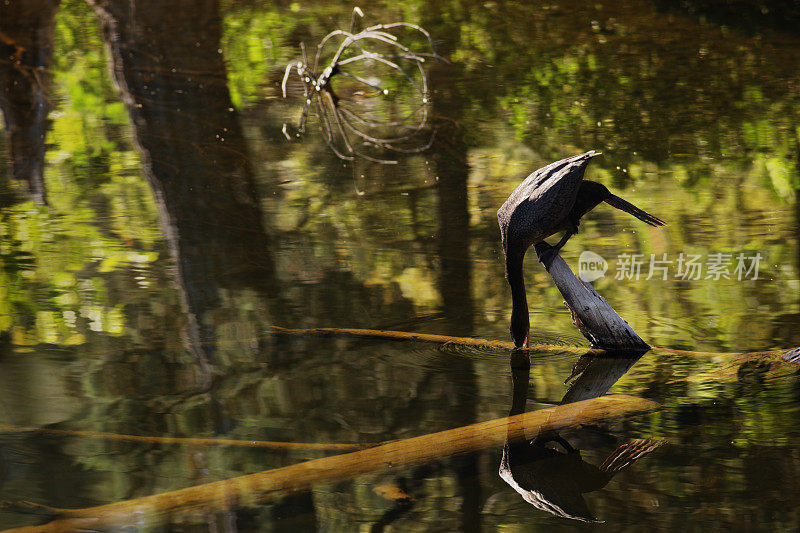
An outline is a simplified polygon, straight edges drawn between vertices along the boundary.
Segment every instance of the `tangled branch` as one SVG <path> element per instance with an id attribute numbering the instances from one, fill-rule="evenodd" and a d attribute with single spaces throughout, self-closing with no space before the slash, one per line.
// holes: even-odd
<path id="1" fill-rule="evenodd" d="M 418 25 L 402 22 L 374 25 L 355 33 L 356 22 L 363 14 L 359 8 L 354 8 L 350 31 L 335 30 L 324 36 L 318 45 L 313 63 L 309 63 L 305 48 L 301 42 L 302 58 L 287 65 L 282 82 L 283 97 L 287 98 L 287 88 L 293 72 L 301 82 L 304 104 L 294 137 L 299 137 L 306 132 L 309 110 L 314 108 L 326 143 L 339 158 L 350 161 L 360 158 L 383 164 L 393 164 L 398 161 L 381 157 L 382 152 L 419 153 L 430 147 L 433 141 L 434 131 L 429 125 L 430 92 L 425 64 L 427 59 L 443 59 L 436 54 L 430 34 Z M 423 37 L 430 51 L 419 52 L 404 44 L 402 38 L 414 36 Z M 288 125 L 283 124 L 283 134 L 292 141 Z M 332 82 L 335 77 L 338 81 L 335 91 Z"/>

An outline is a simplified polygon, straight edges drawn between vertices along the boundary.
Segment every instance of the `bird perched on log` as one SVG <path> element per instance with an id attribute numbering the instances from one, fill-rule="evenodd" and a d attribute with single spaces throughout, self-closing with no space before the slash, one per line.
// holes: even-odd
<path id="1" fill-rule="evenodd" d="M 584 179 L 585 170 L 590 160 L 600 153 L 593 151 L 588 152 L 552 163 L 533 172 L 517 187 L 497 212 L 505 258 L 505 274 L 512 293 L 511 335 L 516 347 L 528 347 L 529 315 L 523 277 L 523 259 L 528 248 L 534 245 L 539 260 L 548 270 L 555 256 L 571 236 L 577 233 L 581 217 L 603 201 L 614 207 L 630 214 L 652 226 L 663 226 L 664 222 L 612 193 L 602 184 Z M 564 235 L 554 248 L 543 240 L 560 231 L 564 231 Z"/>

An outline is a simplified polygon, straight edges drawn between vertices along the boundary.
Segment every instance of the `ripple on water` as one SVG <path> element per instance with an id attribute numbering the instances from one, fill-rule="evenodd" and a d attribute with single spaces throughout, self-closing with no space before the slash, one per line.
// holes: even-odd
<path id="1" fill-rule="evenodd" d="M 506 361 L 511 355 L 513 350 L 499 346 L 485 345 L 472 345 L 449 342 L 437 346 L 438 351 L 447 354 L 477 360 L 496 360 L 500 358 Z M 534 339 L 532 344 L 544 344 L 564 347 L 564 352 L 543 351 L 539 352 L 533 349 L 528 353 L 531 359 L 562 357 L 576 357 L 575 347 L 588 348 L 585 341 L 569 336 L 548 336 Z"/>
<path id="2" fill-rule="evenodd" d="M 512 351 L 501 347 L 488 345 L 469 345 L 452 342 L 447 342 L 438 346 L 438 350 L 443 353 L 472 359 L 483 360 L 494 360 L 500 357 L 507 358 Z"/>

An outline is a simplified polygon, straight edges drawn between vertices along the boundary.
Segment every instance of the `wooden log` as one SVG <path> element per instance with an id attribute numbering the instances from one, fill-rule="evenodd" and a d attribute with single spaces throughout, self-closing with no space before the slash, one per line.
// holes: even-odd
<path id="1" fill-rule="evenodd" d="M 275 335 L 308 336 L 335 337 L 349 337 L 372 338 L 388 340 L 426 342 L 438 344 L 449 344 L 510 351 L 514 351 L 514 344 L 509 341 L 501 341 L 468 337 L 457 337 L 444 335 L 388 330 L 382 330 L 351 328 L 323 328 L 295 329 L 276 326 L 270 326 L 270 332 Z M 549 353 L 572 353 L 583 356 L 586 352 L 600 354 L 605 351 L 582 347 L 547 344 L 531 344 L 530 350 Z"/>
<path id="2" fill-rule="evenodd" d="M 414 342 L 425 342 L 458 346 L 468 346 L 513 352 L 515 346 L 511 342 L 486 339 L 400 331 L 351 328 L 319 328 L 297 329 L 270 326 L 269 331 L 272 335 L 336 337 L 346 337 Z M 743 361 L 752 361 L 763 360 L 767 362 L 790 363 L 800 364 L 800 348 L 792 349 L 783 349 L 753 352 L 703 352 L 654 347 L 650 354 L 658 356 L 677 356 L 707 358 L 732 358 Z M 557 354 L 594 355 L 599 356 L 615 353 L 613 351 L 596 348 L 547 344 L 531 344 L 530 351 Z"/>
<path id="3" fill-rule="evenodd" d="M 559 255 L 555 255 L 548 272 L 565 300 L 565 303 L 572 314 L 573 322 L 582 334 L 597 348 L 613 350 L 638 350 L 643 352 L 652 349 L 614 310 L 607 301 L 596 292 L 591 285 L 578 279 L 566 263 Z"/>
<path id="4" fill-rule="evenodd" d="M 18 532 L 57 532 L 81 529 L 100 530 L 129 527 L 147 530 L 167 521 L 173 513 L 202 509 L 206 511 L 224 511 L 235 505 L 253 504 L 308 488 L 315 484 L 335 482 L 370 473 L 402 468 L 503 444 L 510 430 L 512 438 L 533 438 L 541 433 L 555 431 L 602 420 L 627 416 L 655 409 L 659 404 L 646 399 L 620 395 L 613 395 L 526 413 L 389 443 L 356 452 L 313 460 L 273 470 L 101 506 L 73 510 L 55 509 L 62 517 L 45 525 L 7 530 Z"/>

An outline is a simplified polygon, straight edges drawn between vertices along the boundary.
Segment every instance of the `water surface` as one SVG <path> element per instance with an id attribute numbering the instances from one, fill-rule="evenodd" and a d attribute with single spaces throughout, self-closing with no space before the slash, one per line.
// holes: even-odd
<path id="1" fill-rule="evenodd" d="M 567 507 L 530 504 L 498 475 L 504 443 L 421 463 L 313 484 L 293 494 L 166 514 L 139 523 L 144 529 L 385 531 L 595 529 L 670 530 L 690 524 L 698 529 L 797 530 L 800 520 L 793 497 L 800 472 L 798 388 L 795 368 L 764 357 L 735 358 L 723 353 L 783 350 L 800 345 L 800 270 L 798 172 L 800 37 L 786 25 L 797 13 L 732 14 L 703 7 L 674 10 L 659 3 L 587 4 L 567 1 L 535 6 L 500 3 L 421 5 L 398 2 L 365 7 L 364 25 L 404 20 L 426 28 L 444 61 L 429 60 L 431 149 L 417 153 L 380 152 L 397 164 L 337 158 L 315 113 L 309 115 L 306 135 L 287 141 L 282 125 L 296 126 L 303 104 L 302 84 L 292 77 L 282 98 L 283 69 L 332 30 L 349 27 L 352 7 L 321 3 L 265 6 L 248 2 L 158 4 L 70 0 L 0 15 L 6 123 L 0 153 L 12 165 L 2 178 L 0 222 L 0 474 L 0 526 L 40 525 L 56 516 L 45 507 L 84 509 L 301 463 L 336 452 L 120 441 L 86 433 L 369 445 L 429 434 L 578 399 L 567 378 L 583 369 L 584 383 L 630 369 L 609 391 L 653 400 L 659 409 L 613 417 L 561 433 L 583 462 L 554 442 L 521 453 L 553 456 L 555 466 L 533 470 L 552 487 L 572 479 L 571 468 L 596 470 L 619 447 L 641 438 L 660 444 Z M 669 223 L 656 230 L 606 205 L 589 214 L 561 254 L 576 271 L 581 251 L 592 251 L 607 260 L 609 270 L 593 286 L 653 346 L 701 353 L 650 352 L 641 358 L 593 362 L 572 351 L 532 354 L 529 376 L 512 374 L 508 350 L 346 336 L 275 335 L 271 327 L 385 329 L 507 341 L 510 294 L 505 283 L 495 211 L 522 178 L 541 165 L 591 149 L 604 153 L 592 161 L 587 176 Z M 531 254 L 525 272 L 534 342 L 586 347 L 548 275 Z M 365 113 L 403 113 L 407 100 L 376 106 L 342 82 L 338 89 Z M 45 65 L 14 66 L 15 46 L 42 51 Z M 677 261 L 695 255 L 705 267 L 697 279 L 683 279 Z M 737 277 L 736 257 L 760 255 L 759 272 Z M 374 77 L 402 95 L 402 79 L 389 69 Z M 623 276 L 624 262 L 640 253 L 641 276 Z M 720 276 L 707 270 L 715 253 L 731 261 Z M 12 139 L 11 116 L 28 137 Z M 650 258 L 666 269 L 650 276 Z M 24 112 L 29 97 L 41 116 Z M 411 34 L 408 45 L 427 45 Z"/>

